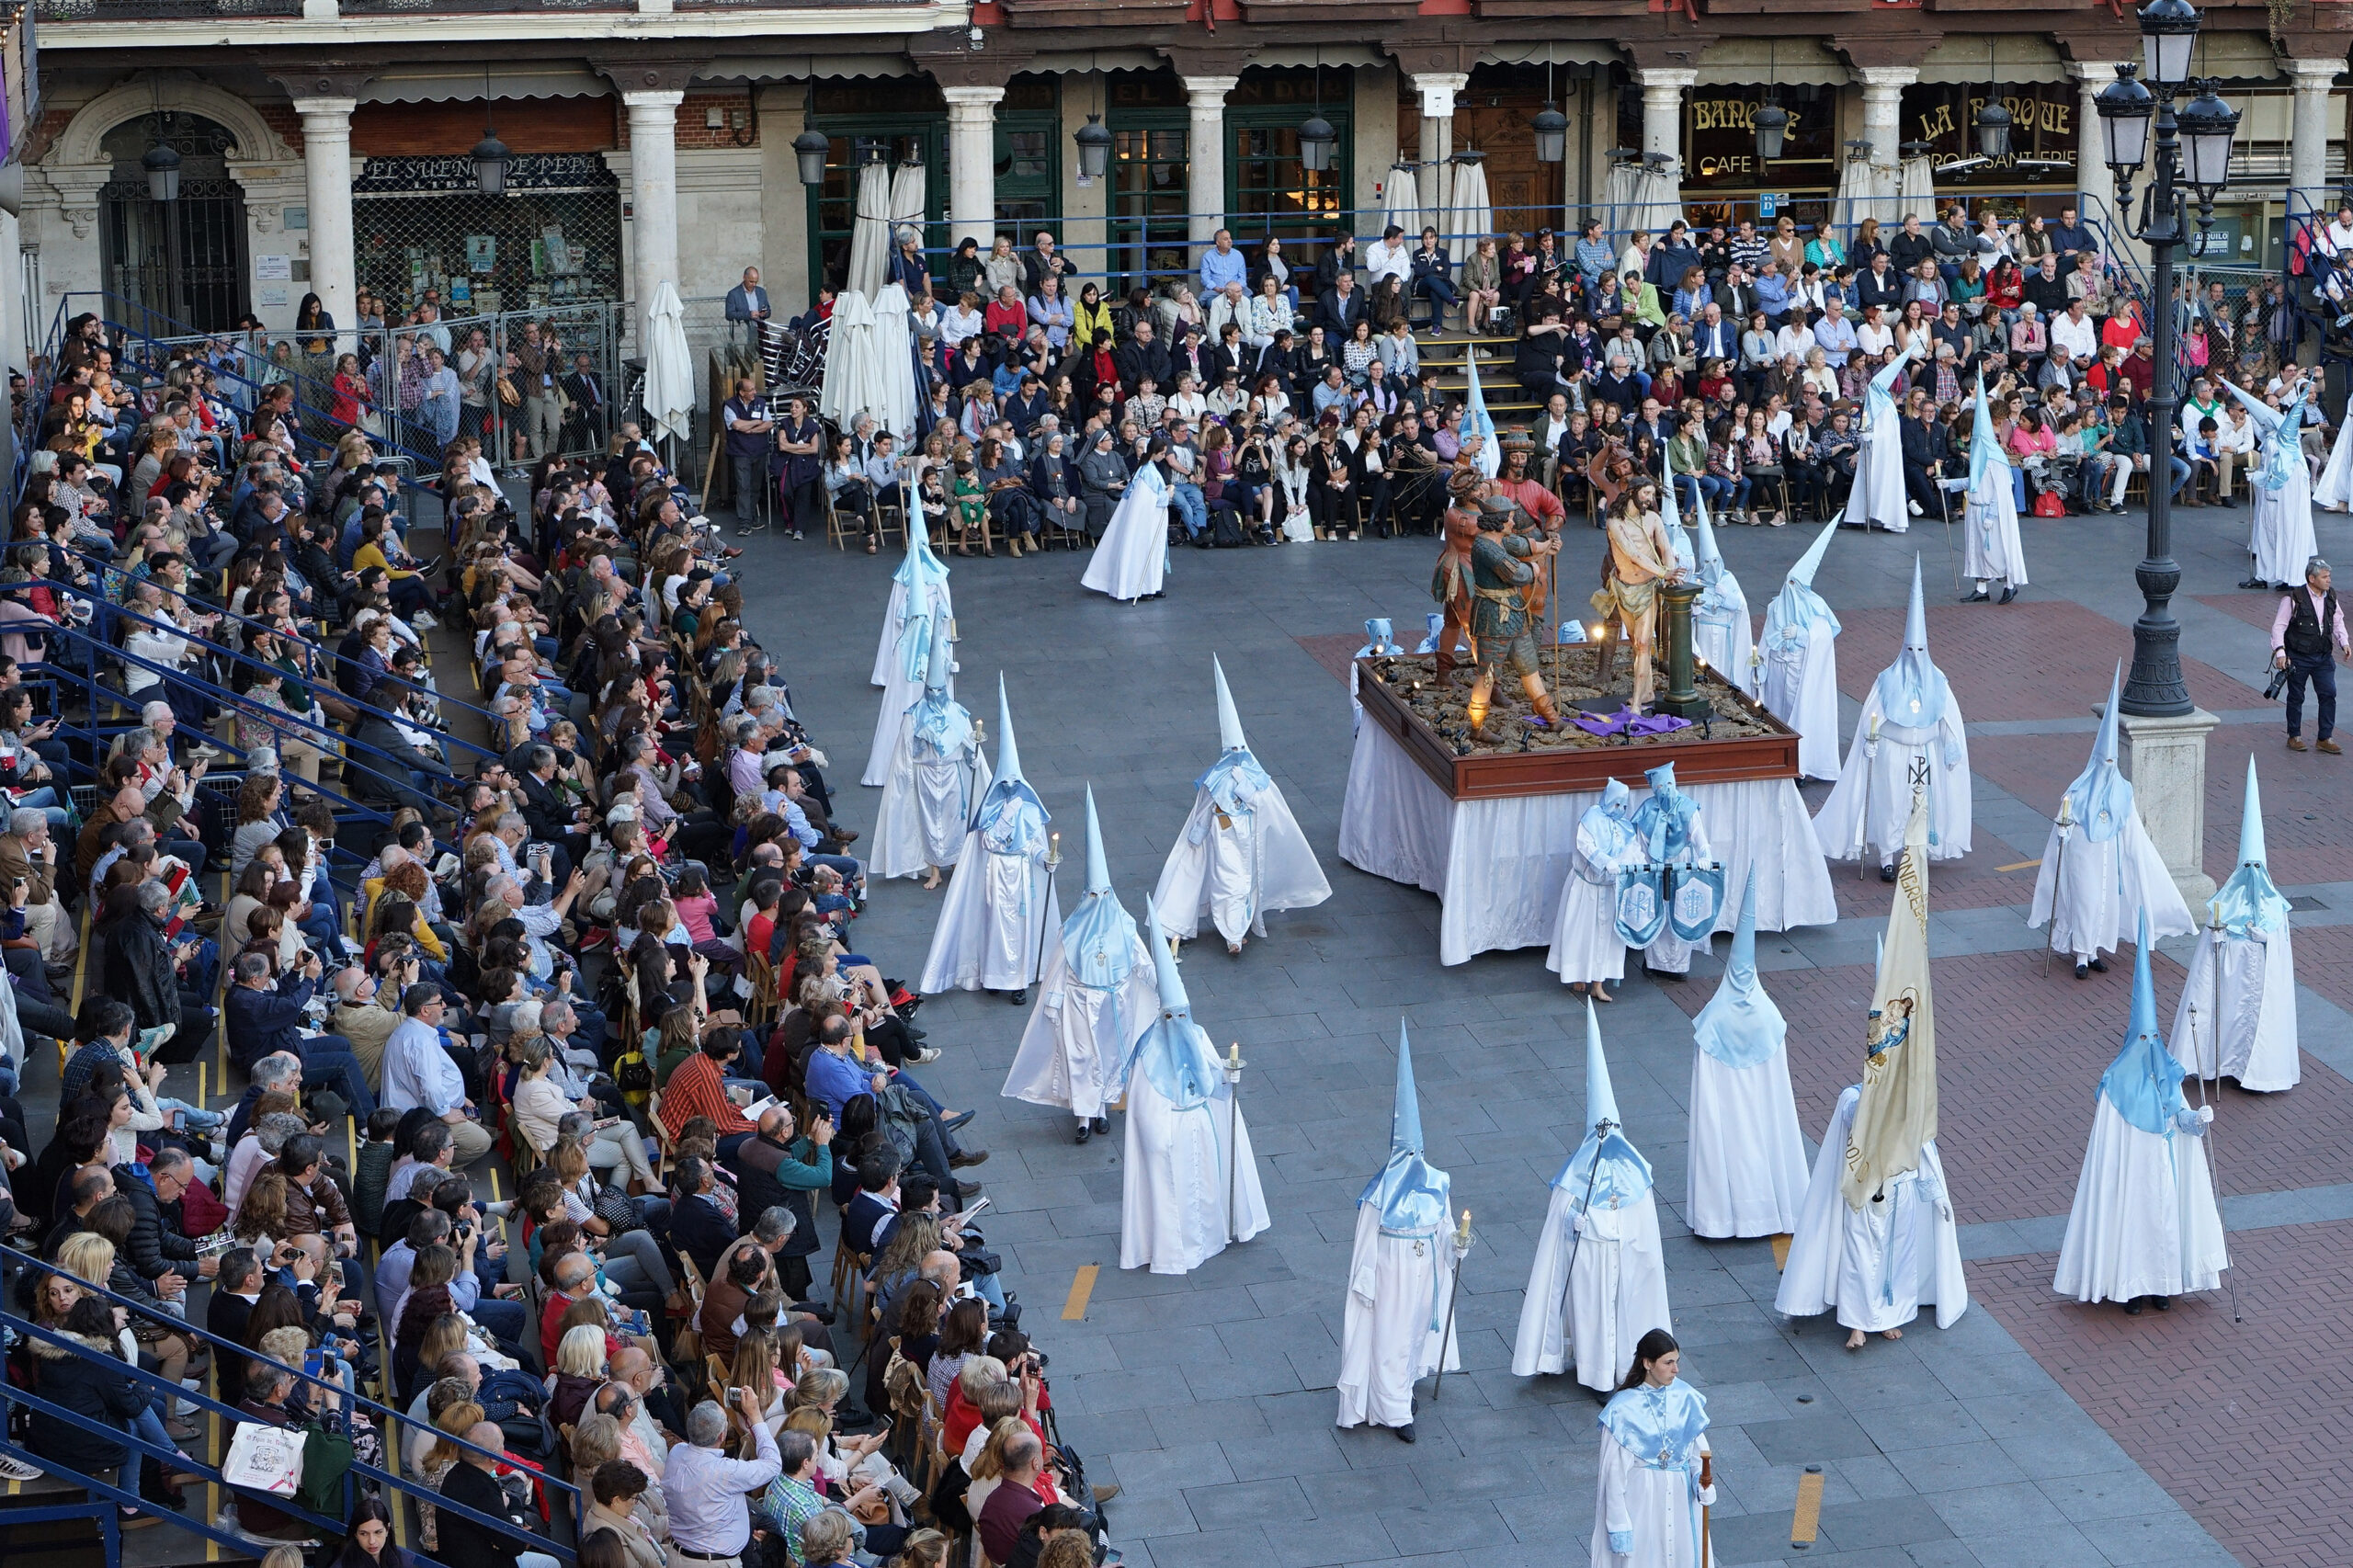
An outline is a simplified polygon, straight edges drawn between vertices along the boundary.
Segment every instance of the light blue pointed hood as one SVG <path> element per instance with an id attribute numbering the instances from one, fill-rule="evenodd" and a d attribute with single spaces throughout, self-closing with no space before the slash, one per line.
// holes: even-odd
<path id="1" fill-rule="evenodd" d="M 935 613 L 924 693 L 909 708 L 915 737 L 943 756 L 959 756 L 972 738 L 971 715 L 952 696 L 953 645 L 949 636 L 945 611 Z"/>
<path id="2" fill-rule="evenodd" d="M 1915 729 L 1930 729 L 1939 723 L 1950 699 L 1949 686 L 1928 654 L 1921 562 L 1916 554 L 1903 646 L 1895 661 L 1877 677 L 1873 692 L 1886 723 Z"/>
<path id="3" fill-rule="evenodd" d="M 1445 619 L 1443 612 L 1427 612 L 1426 616 L 1426 636 L 1415 650 L 1418 653 L 1430 653 L 1437 650 L 1438 641 L 1443 631 Z"/>
<path id="4" fill-rule="evenodd" d="M 1394 653 L 1400 651 L 1394 640 L 1392 621 L 1387 618 L 1370 618 L 1364 622 L 1369 643 L 1358 651 L 1356 657 L 1366 657 L 1386 653 Z"/>
<path id="5" fill-rule="evenodd" d="M 1819 628 L 1835 636 L 1842 629 L 1836 616 L 1812 585 L 1828 545 L 1843 523 L 1843 510 L 1823 527 L 1823 530 L 1790 570 L 1784 584 L 1767 611 L 1764 641 L 1769 644 L 1779 637 L 1808 634 Z"/>
<path id="6" fill-rule="evenodd" d="M 1786 1041 L 1787 1023 L 1763 987 L 1756 960 L 1756 872 L 1752 865 L 1746 878 L 1740 914 L 1720 986 L 1693 1022 L 1697 1046 L 1729 1067 L 1745 1069 L 1765 1062 Z"/>
<path id="7" fill-rule="evenodd" d="M 2148 918 L 2145 908 L 2139 914 L 2131 1014 L 2122 1047 L 2099 1081 L 2099 1091 L 2128 1123 L 2142 1131 L 2163 1136 L 2172 1131 L 2174 1114 L 2187 1108 L 2181 1086 L 2187 1069 L 2173 1055 L 2159 1030 L 2151 967 Z"/>
<path id="8" fill-rule="evenodd" d="M 1381 1232 L 1392 1235 L 1434 1236 L 1449 1223 L 1450 1179 L 1446 1172 L 1430 1165 L 1424 1156 L 1424 1142 L 1406 1027 L 1401 1018 L 1391 1145 L 1384 1169 L 1363 1190 L 1358 1204 L 1375 1204 L 1379 1207 Z"/>
<path id="9" fill-rule="evenodd" d="M 1195 1109 L 1228 1093 L 1213 1045 L 1190 1015 L 1189 1003 L 1151 895 L 1147 894 L 1145 935 L 1154 965 L 1160 998 L 1160 1014 L 1139 1038 L 1123 1079 L 1139 1071 L 1177 1111 Z M 1222 1142 L 1225 1133 L 1221 1122 L 1217 1133 Z"/>
<path id="10" fill-rule="evenodd" d="M 1221 750 L 1218 759 L 1195 782 L 1198 789 L 1209 794 L 1221 811 L 1231 816 L 1249 812 L 1252 799 L 1272 787 L 1270 778 L 1250 750 L 1222 665 L 1213 653 L 1212 657 Z"/>
<path id="11" fill-rule="evenodd" d="M 1925 358 L 1926 334 L 1915 337 L 1913 351 L 1900 355 L 1871 376 L 1866 393 L 1865 403 L 1867 418 L 1873 423 L 1896 413 L 1892 392 L 1893 384 L 1916 358 Z"/>
<path id="12" fill-rule="evenodd" d="M 1047 828 L 1051 819 L 1033 788 L 1022 776 L 1006 685 L 1001 673 L 999 685 L 1000 712 L 996 768 L 990 788 L 975 810 L 973 828 L 981 833 L 993 853 L 1041 856 L 1047 846 Z"/>
<path id="13" fill-rule="evenodd" d="M 1139 927 L 1113 892 L 1090 784 L 1086 791 L 1087 871 L 1086 891 L 1074 913 L 1062 924 L 1061 934 L 1065 961 L 1073 984 L 1116 993 L 1125 983 L 1133 965 L 1133 950 Z M 1115 1014 L 1114 1036 L 1124 1046 L 1128 1038 Z"/>
<path id="14" fill-rule="evenodd" d="M 1593 1207 L 1605 1208 L 1636 1199 L 1653 1187 L 1652 1167 L 1622 1134 L 1596 1011 L 1588 998 L 1586 1015 L 1586 1136 L 1552 1185 L 1571 1193 L 1580 1210 L 1589 1202 Z"/>
<path id="15" fill-rule="evenodd" d="M 2229 936 L 2245 939 L 2258 932 L 2275 932 L 2283 927 L 2290 913 L 2289 902 L 2269 877 L 2255 760 L 2249 756 L 2236 869 L 2217 892 L 2211 903 L 2211 923 Z"/>
<path id="16" fill-rule="evenodd" d="M 2078 830 L 2093 842 L 2104 842 L 2120 831 L 2135 812 L 2133 785 L 2121 775 L 2118 763 L 2121 662 L 2118 664 L 2112 678 L 2111 688 L 2087 766 L 2070 785 L 2066 792 Z"/>
<path id="17" fill-rule="evenodd" d="M 905 557 L 893 574 L 893 582 L 907 591 L 906 605 L 911 612 L 922 602 L 916 597 L 917 590 L 945 585 L 950 571 L 931 550 L 926 530 L 909 529 Z"/>

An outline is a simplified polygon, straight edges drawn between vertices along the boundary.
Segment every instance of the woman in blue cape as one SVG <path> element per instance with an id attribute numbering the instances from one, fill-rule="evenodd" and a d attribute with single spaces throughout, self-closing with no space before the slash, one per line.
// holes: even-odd
<path id="1" fill-rule="evenodd" d="M 1709 1422 L 1704 1396 L 1678 1380 L 1679 1345 L 1665 1328 L 1646 1332 L 1637 1346 L 1633 1365 L 1597 1418 L 1603 1432 L 1590 1559 L 1593 1568 L 1712 1568 L 1714 1555 L 1707 1539 L 1706 1509 L 1716 1501 L 1705 1434 Z"/>

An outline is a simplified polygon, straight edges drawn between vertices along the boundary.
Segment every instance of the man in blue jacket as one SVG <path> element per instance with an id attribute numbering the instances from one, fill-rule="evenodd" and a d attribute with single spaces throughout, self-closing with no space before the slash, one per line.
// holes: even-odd
<path id="1" fill-rule="evenodd" d="M 302 1088 L 332 1088 L 343 1097 L 354 1117 L 363 1123 L 377 1108 L 363 1069 L 348 1040 L 335 1035 L 303 1035 L 305 1009 L 319 988 L 324 969 L 316 954 L 306 954 L 301 966 L 273 984 L 270 960 L 262 953 L 245 953 L 235 961 L 233 981 L 225 996 L 225 1028 L 229 1052 L 244 1068 L 269 1054 L 282 1052 L 295 1057 L 303 1063 Z"/>

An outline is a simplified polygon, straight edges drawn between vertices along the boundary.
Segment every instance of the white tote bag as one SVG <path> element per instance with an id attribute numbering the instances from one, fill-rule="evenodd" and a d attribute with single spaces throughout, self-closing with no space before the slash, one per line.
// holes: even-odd
<path id="1" fill-rule="evenodd" d="M 267 1492 L 281 1497 L 291 1497 L 298 1489 L 301 1476 L 305 1433 L 298 1429 L 280 1428 L 255 1421 L 237 1425 L 222 1474 L 231 1486 Z"/>

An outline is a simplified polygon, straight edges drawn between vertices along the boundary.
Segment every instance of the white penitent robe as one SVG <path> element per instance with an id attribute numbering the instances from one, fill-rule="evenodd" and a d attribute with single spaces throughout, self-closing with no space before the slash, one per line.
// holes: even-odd
<path id="1" fill-rule="evenodd" d="M 1915 728 L 1889 722 L 1881 712 L 1876 685 L 1864 704 L 1837 782 L 1814 821 L 1815 835 L 1826 858 L 1893 864 L 1901 853 L 1911 801 L 1911 779 L 1915 763 L 1927 763 L 1930 860 L 1959 858 L 1971 853 L 1972 802 L 1967 738 L 1958 703 L 1948 697 L 1936 726 Z"/>
<path id="2" fill-rule="evenodd" d="M 1799 762 L 1801 778 L 1836 778 L 1840 771 L 1838 689 L 1836 684 L 1835 631 L 1828 626 L 1814 626 L 1802 638 L 1767 648 L 1757 688 L 1757 698 L 1768 710 L 1800 735 Z"/>
<path id="3" fill-rule="evenodd" d="M 2312 505 L 2337 512 L 2344 512 L 2353 507 L 2353 420 L 2340 423 L 2325 466 L 2312 489 Z"/>
<path id="4" fill-rule="evenodd" d="M 1082 580 L 1082 586 L 1124 602 L 1161 593 L 1167 566 L 1168 489 L 1156 463 L 1144 463 L 1137 471 L 1094 549 Z"/>
<path id="5" fill-rule="evenodd" d="M 1643 1334 L 1670 1324 L 1663 1253 L 1654 1194 L 1647 1187 L 1636 1199 L 1605 1203 L 1597 1199 L 1592 1212 L 1579 1215 L 1583 1191 L 1555 1185 L 1523 1302 L 1511 1367 L 1515 1376 L 1559 1373 L 1574 1362 L 1577 1381 L 1597 1392 L 1614 1390 L 1632 1364 L 1634 1349 Z"/>
<path id="6" fill-rule="evenodd" d="M 1705 1563 L 1700 1557 L 1699 1504 L 1695 1498 L 1690 1473 L 1681 1469 L 1664 1469 L 1643 1462 L 1605 1431 L 1602 1435 L 1594 1525 L 1589 1546 L 1590 1568 L 1713 1568 L 1722 1560 L 1709 1539 Z M 1613 1520 L 1632 1533 L 1634 1551 L 1622 1556 L 1609 1551 L 1608 1535 Z M 1699 1454 L 1712 1452 L 1704 1434 L 1694 1446 Z"/>
<path id="7" fill-rule="evenodd" d="M 2149 1133 L 2126 1121 L 2104 1093 L 2099 1096 L 2053 1283 L 2056 1293 L 2085 1302 L 2175 1295 L 2215 1289 L 2228 1259 L 2223 1230 L 2211 1180 L 2204 1139 L 2177 1128 L 2165 1134 Z"/>
<path id="8" fill-rule="evenodd" d="M 1077 984 L 1072 980 L 1059 928 L 1048 936 L 1048 952 L 1039 994 L 1002 1090 L 1003 1096 L 1068 1110 L 1082 1119 L 1101 1115 L 1123 1092 L 1120 1076 L 1136 1040 L 1159 1017 L 1159 1003 L 1152 958 L 1141 935 L 1135 935 L 1128 976 L 1116 991 Z"/>
<path id="9" fill-rule="evenodd" d="M 883 687 L 890 685 L 892 666 L 895 661 L 902 627 L 902 617 L 906 604 L 907 585 L 893 577 L 878 641 L 878 650 L 870 677 L 870 685 Z"/>
<path id="10" fill-rule="evenodd" d="M 1736 578 L 1725 571 L 1693 607 L 1692 617 L 1694 653 L 1711 669 L 1748 696 L 1756 696 L 1758 673 L 1753 665 L 1754 640 L 1748 605 Z"/>
<path id="11" fill-rule="evenodd" d="M 992 783 L 992 770 L 977 745 L 969 743 L 950 756 L 914 736 L 912 716 L 902 719 L 900 743 L 875 820 L 870 870 L 881 879 L 918 876 L 933 866 L 952 867 L 959 860 L 972 812 Z"/>
<path id="12" fill-rule="evenodd" d="M 1459 1348 L 1446 1312 L 1457 1265 L 1449 1236 L 1443 1232 L 1431 1238 L 1382 1233 L 1379 1203 L 1360 1204 L 1352 1254 L 1338 1377 L 1338 1426 L 1400 1426 L 1414 1420 L 1414 1387 L 1420 1379 L 1439 1369 L 1441 1353 L 1447 1371 L 1460 1369 Z"/>
<path id="13" fill-rule="evenodd" d="M 1029 857 L 992 852 L 979 832 L 967 832 L 959 855 L 917 990 L 926 996 L 950 990 L 1013 991 L 1029 986 L 1041 966 L 1040 932 L 1058 930 L 1062 921 L 1057 896 L 1040 862 Z"/>
<path id="14" fill-rule="evenodd" d="M 2301 1081 L 2295 973 L 2290 928 L 2283 920 L 2275 930 L 2247 938 L 2219 934 L 2212 925 L 2203 928 L 2192 957 L 2168 1042 L 2169 1051 L 2193 1078 L 2231 1077 L 2249 1092 L 2282 1092 Z M 2197 1007 L 2193 1041 L 2190 1008 Z"/>
<path id="15" fill-rule="evenodd" d="M 1581 821 L 1552 940 L 1544 963 L 1567 984 L 1618 981 L 1623 978 L 1627 949 L 1616 927 L 1616 873 L 1623 866 L 1641 862 L 1643 848 L 1620 828 L 1621 848 L 1614 854 L 1601 842 L 1594 825 Z"/>
<path id="16" fill-rule="evenodd" d="M 2009 587 L 2024 586 L 2029 583 L 2015 502 L 2007 465 L 1996 464 L 1989 470 L 1987 482 L 1969 491 L 1963 520 L 1963 574 L 1980 583 L 1997 583 Z"/>
<path id="17" fill-rule="evenodd" d="M 910 656 L 902 645 L 894 644 L 893 661 L 883 671 L 885 681 L 869 757 L 859 781 L 866 787 L 886 786 L 893 759 L 898 754 L 902 723 L 908 709 L 924 696 L 926 658 Z M 911 657 L 915 667 L 910 674 L 908 667 Z"/>
<path id="18" fill-rule="evenodd" d="M 1821 1144 L 1776 1299 L 1777 1311 L 1792 1317 L 1813 1316 L 1835 1309 L 1839 1324 L 1875 1333 L 1910 1323 L 1924 1304 L 1933 1304 L 1940 1329 L 1958 1320 L 1970 1305 L 1951 1205 L 1934 1142 L 1923 1145 L 1918 1167 L 1895 1178 L 1859 1210 L 1849 1209 L 1840 1189 L 1859 1087 L 1845 1090 Z"/>
<path id="19" fill-rule="evenodd" d="M 1229 944 L 1267 934 L 1264 916 L 1267 911 L 1313 906 L 1331 897 L 1331 887 L 1278 786 L 1269 781 L 1262 790 L 1241 790 L 1233 802 L 1246 809 L 1222 812 L 1209 789 L 1198 789 L 1190 814 L 1165 865 L 1153 898 L 1168 933 L 1188 940 L 1199 935 L 1204 915 Z"/>
<path id="20" fill-rule="evenodd" d="M 2313 498 L 2308 469 L 2300 451 L 2295 451 L 2285 463 L 2286 480 L 2277 490 L 2265 487 L 2259 468 L 2249 474 L 2253 502 L 2249 548 L 2254 559 L 2254 574 L 2270 585 L 2300 585 L 2303 580 L 2305 563 L 2317 552 L 2312 513 Z"/>
<path id="21" fill-rule="evenodd" d="M 1189 1109 L 1179 1109 L 1141 1070 L 1129 1075 L 1123 1179 L 1120 1267 L 1147 1267 L 1155 1274 L 1185 1274 L 1224 1249 L 1232 1223 L 1238 1240 L 1249 1240 L 1270 1224 L 1244 1115 L 1233 1109 L 1222 1084 L 1218 1095 Z M 1238 1172 L 1240 1191 L 1236 1199 L 1230 1170 Z M 1239 1148 L 1229 1152 L 1229 1136 Z"/>
<path id="22" fill-rule="evenodd" d="M 1904 479 L 1900 419 L 1894 405 L 1882 392 L 1867 400 L 1874 411 L 1868 416 L 1861 440 L 1855 483 L 1869 527 L 1901 534 L 1908 531 L 1910 519 Z"/>
<path id="23" fill-rule="evenodd" d="M 1785 1041 L 1755 1065 L 1735 1068 L 1704 1049 L 1695 1046 L 1689 1115 L 1687 1218 L 1694 1234 L 1710 1238 L 1756 1237 L 1795 1233 L 1808 1181 L 1803 1139 L 1797 1120 Z"/>
<path id="24" fill-rule="evenodd" d="M 2092 841 L 2079 824 L 2067 835 L 2062 853 L 2061 830 L 2054 824 L 2048 838 L 2035 888 L 2029 925 L 2051 922 L 2048 942 L 2052 950 L 2085 960 L 2133 937 L 2142 910 L 2147 911 L 2152 938 L 2188 934 L 2195 928 L 2187 905 L 2135 812 L 2106 840 Z"/>

